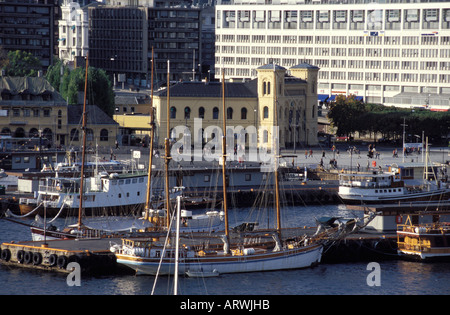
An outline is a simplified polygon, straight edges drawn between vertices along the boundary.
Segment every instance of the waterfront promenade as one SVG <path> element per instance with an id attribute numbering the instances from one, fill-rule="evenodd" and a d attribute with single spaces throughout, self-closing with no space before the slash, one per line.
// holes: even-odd
<path id="1" fill-rule="evenodd" d="M 356 143 L 336 142 L 336 151 L 324 146 L 306 147 L 294 149 L 281 149 L 281 155 L 280 164 L 290 166 L 294 162 L 295 167 L 302 167 L 315 168 L 320 165 L 322 159 L 324 169 L 332 169 L 332 168 L 349 170 L 350 169 L 357 170 L 359 165 L 359 171 L 366 171 L 368 166 L 373 169 L 374 161 L 377 169 L 381 166 L 383 170 L 394 163 L 398 164 L 411 163 L 423 163 L 425 160 L 425 152 L 405 154 L 403 158 L 401 146 L 397 147 L 390 145 L 377 144 L 372 158 L 368 158 L 368 147 L 370 143 Z M 147 168 L 149 157 L 149 149 L 144 147 L 134 146 L 119 146 L 119 149 L 109 148 L 103 148 L 99 149 L 99 156 L 108 159 L 112 154 L 114 159 L 121 160 L 127 160 L 132 158 L 132 151 L 140 151 L 140 158 L 135 160 L 140 164 L 142 164 Z M 429 156 L 429 161 L 437 163 L 443 163 L 447 164 L 450 160 L 450 148 L 441 146 L 439 147 L 430 147 Z M 217 162 L 197 161 L 200 157 L 198 152 L 193 162 L 187 161 L 175 162 L 171 162 L 172 168 L 174 164 L 180 167 L 186 168 L 195 167 L 207 167 L 218 163 Z M 162 154 L 164 150 L 159 148 L 159 153 L 153 159 L 154 164 L 162 166 L 163 160 Z M 335 166 L 330 164 L 330 160 L 336 160 Z M 349 148 L 357 148 L 351 154 Z M 397 149 L 397 157 L 392 153 Z M 230 162 L 237 164 L 237 161 Z M 255 165 L 258 163 L 250 163 Z M 231 156 L 232 152 L 228 154 Z"/>

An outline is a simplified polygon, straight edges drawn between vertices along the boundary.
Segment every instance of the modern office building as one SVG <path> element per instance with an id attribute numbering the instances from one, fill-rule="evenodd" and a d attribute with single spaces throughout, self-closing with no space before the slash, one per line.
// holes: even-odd
<path id="1" fill-rule="evenodd" d="M 165 82 L 167 78 L 167 60 L 171 61 L 171 67 L 170 80 L 176 80 L 198 78 L 201 64 L 201 34 L 200 19 L 201 9 L 181 1 L 172 2 L 164 1 L 110 1 L 105 5 L 89 6 L 89 57 L 91 65 L 104 69 L 114 76 L 116 83 L 124 83 L 138 87 L 149 87 L 151 73 L 152 47 L 154 56 L 155 82 Z"/>
<path id="2" fill-rule="evenodd" d="M 0 47 L 7 51 L 12 51 L 19 50 L 29 52 L 40 60 L 44 71 L 52 62 L 53 56 L 57 54 L 57 27 L 56 23 L 60 16 L 60 12 L 57 0 L 0 0 Z"/>
<path id="3" fill-rule="evenodd" d="M 319 99 L 323 101 L 332 100 L 338 94 L 354 94 L 366 102 L 408 107 L 425 107 L 434 110 L 448 110 L 450 106 L 450 1 L 391 0 L 370 2 L 365 0 L 236 0 L 228 4 L 216 5 L 216 76 L 220 77 L 223 64 L 226 79 L 254 79 L 258 67 L 272 61 L 287 68 L 302 62 L 306 62 L 319 67 L 318 89 Z"/>

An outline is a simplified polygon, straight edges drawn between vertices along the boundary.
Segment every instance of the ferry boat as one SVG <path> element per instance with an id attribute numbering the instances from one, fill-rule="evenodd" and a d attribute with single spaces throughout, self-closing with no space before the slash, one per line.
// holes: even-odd
<path id="1" fill-rule="evenodd" d="M 404 224 L 398 225 L 397 235 L 398 253 L 400 256 L 424 261 L 450 261 L 450 221 L 444 222 L 439 221 L 427 223 L 413 224 L 410 215 Z M 439 216 L 442 221 L 442 211 L 436 211 L 431 215 L 435 218 Z M 447 220 L 448 218 L 450 213 L 447 213 Z"/>
<path id="2" fill-rule="evenodd" d="M 143 172 L 135 172 L 137 173 L 117 174 L 118 173 L 108 174 L 104 173 L 84 179 L 85 182 L 83 196 L 83 209 L 85 215 L 106 214 L 112 215 L 129 214 L 130 212 L 141 213 L 145 200 L 145 194 L 146 190 L 147 174 Z M 42 216 L 45 208 L 47 217 L 58 215 L 63 210 L 65 214 L 74 216 L 78 215 L 78 210 L 80 202 L 80 186 L 81 178 L 74 178 L 53 177 L 45 179 L 45 185 L 39 185 L 35 198 L 19 198 L 19 207 L 21 215 L 26 215 L 32 212 Z"/>
<path id="3" fill-rule="evenodd" d="M 344 202 L 349 204 L 362 203 L 370 204 L 379 203 L 390 203 L 402 201 L 422 201 L 445 200 L 450 198 L 450 187 L 448 183 L 441 181 L 435 183 L 427 182 L 421 185 L 408 186 L 398 173 L 391 172 L 374 172 L 370 173 L 361 173 L 339 174 L 339 189 L 338 193 Z"/>

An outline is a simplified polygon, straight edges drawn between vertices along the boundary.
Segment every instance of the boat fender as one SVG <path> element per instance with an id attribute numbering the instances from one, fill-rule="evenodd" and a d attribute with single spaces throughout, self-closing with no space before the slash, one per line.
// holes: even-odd
<path id="1" fill-rule="evenodd" d="M 9 261 L 11 257 L 11 253 L 9 249 L 3 249 L 1 252 L 1 260 L 8 262 Z"/>
<path id="2" fill-rule="evenodd" d="M 68 261 L 68 258 L 66 256 L 62 255 L 60 256 L 58 256 L 57 261 L 57 266 L 62 269 L 65 269 L 67 265 Z"/>
<path id="3" fill-rule="evenodd" d="M 42 257 L 41 253 L 37 252 L 34 252 L 32 258 L 33 265 L 40 265 L 42 262 Z"/>
<path id="4" fill-rule="evenodd" d="M 19 263 L 23 263 L 24 259 L 24 254 L 26 253 L 22 250 L 19 250 L 16 255 L 17 259 Z"/>
<path id="5" fill-rule="evenodd" d="M 32 262 L 33 256 L 33 252 L 29 251 L 28 251 L 24 253 L 24 263 L 26 264 L 30 264 Z"/>
<path id="6" fill-rule="evenodd" d="M 56 266 L 57 262 L 57 255 L 55 254 L 51 254 L 49 257 L 49 266 L 52 267 Z"/>

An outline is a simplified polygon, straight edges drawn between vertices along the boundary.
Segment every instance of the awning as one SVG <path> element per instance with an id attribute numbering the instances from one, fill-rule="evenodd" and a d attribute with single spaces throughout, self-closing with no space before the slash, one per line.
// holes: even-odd
<path id="1" fill-rule="evenodd" d="M 323 102 L 325 102 L 327 100 L 328 96 L 328 94 L 318 94 L 318 101 Z"/>
<path id="2" fill-rule="evenodd" d="M 336 95 L 331 95 L 328 99 L 327 101 L 330 102 L 330 101 L 334 101 L 336 97 Z"/>
<path id="3" fill-rule="evenodd" d="M 355 96 L 355 100 L 359 101 L 363 101 L 363 96 Z"/>

